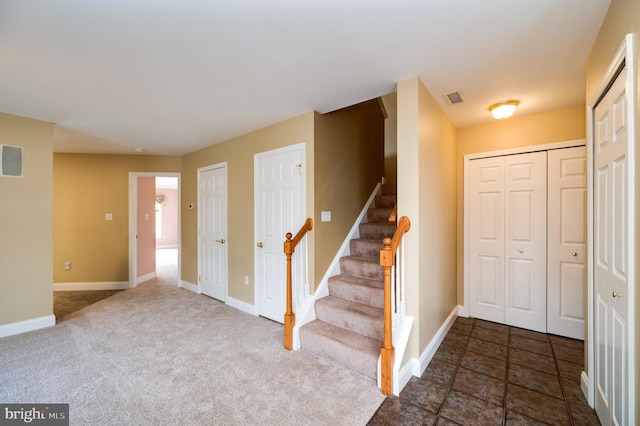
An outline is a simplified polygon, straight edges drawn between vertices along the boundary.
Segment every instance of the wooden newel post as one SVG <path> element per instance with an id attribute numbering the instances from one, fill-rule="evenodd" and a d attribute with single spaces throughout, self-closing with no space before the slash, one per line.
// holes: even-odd
<path id="1" fill-rule="evenodd" d="M 392 323 L 391 290 L 391 270 L 394 263 L 394 257 L 390 238 L 385 238 L 383 241 L 384 248 L 380 251 L 380 264 L 382 265 L 384 274 L 384 336 L 383 345 L 381 349 L 381 392 L 389 396 L 393 394 L 393 377 L 394 349 L 392 341 Z"/>
<path id="2" fill-rule="evenodd" d="M 293 347 L 293 328 L 295 324 L 295 314 L 293 313 L 292 302 L 292 264 L 291 266 L 292 255 L 295 249 L 294 246 L 291 233 L 286 233 L 286 240 L 284 243 L 284 252 L 286 255 L 286 312 L 284 316 L 284 348 L 291 351 Z"/>

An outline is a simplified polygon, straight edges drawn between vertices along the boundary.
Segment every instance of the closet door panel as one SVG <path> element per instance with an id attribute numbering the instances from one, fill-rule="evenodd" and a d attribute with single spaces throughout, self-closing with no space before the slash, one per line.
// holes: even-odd
<path id="1" fill-rule="evenodd" d="M 470 249 L 470 278 L 469 282 L 470 294 L 470 316 L 500 323 L 504 323 L 504 186 L 503 157 L 474 160 L 470 161 L 469 171 L 472 183 L 470 207 Z"/>
<path id="2" fill-rule="evenodd" d="M 548 333 L 584 340 L 584 291 L 586 284 L 586 234 L 586 166 L 586 147 L 577 147 L 549 151 L 548 156 L 548 228 L 548 301 L 547 306 L 548 312 L 547 323 Z"/>
<path id="3" fill-rule="evenodd" d="M 547 176 L 546 151 L 506 156 L 504 168 L 505 174 L 505 264 L 505 324 L 542 332 L 546 332 L 546 281 L 547 237 L 547 197 L 546 192 Z"/>

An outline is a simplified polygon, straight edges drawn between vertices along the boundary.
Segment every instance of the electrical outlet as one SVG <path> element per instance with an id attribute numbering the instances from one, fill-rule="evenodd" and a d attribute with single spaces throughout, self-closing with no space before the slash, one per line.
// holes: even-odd
<path id="1" fill-rule="evenodd" d="M 65 261 L 64 268 L 66 270 L 70 270 L 71 268 L 71 262 L 69 261 Z"/>
<path id="2" fill-rule="evenodd" d="M 324 222 L 331 222 L 331 211 L 322 211 L 321 214 L 321 221 Z"/>
<path id="3" fill-rule="evenodd" d="M 246 276 L 244 278 L 244 283 L 245 285 L 249 285 L 249 278 L 250 277 Z"/>

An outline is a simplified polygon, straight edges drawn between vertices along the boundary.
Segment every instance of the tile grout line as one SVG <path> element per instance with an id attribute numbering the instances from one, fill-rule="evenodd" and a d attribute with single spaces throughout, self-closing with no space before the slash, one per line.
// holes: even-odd
<path id="1" fill-rule="evenodd" d="M 550 344 L 556 370 L 563 398 L 567 412 L 571 425 L 571 426 L 575 426 L 575 421 L 574 423 L 573 415 L 570 408 L 564 386 L 558 363 L 558 360 L 555 353 L 555 348 L 549 336 L 549 344 Z"/>
<path id="2" fill-rule="evenodd" d="M 456 364 L 453 372 L 452 377 L 446 392 L 436 415 L 436 423 L 439 423 L 444 406 L 447 399 L 452 389 L 464 355 L 466 353 L 472 333 L 476 326 L 476 320 L 474 319 L 472 327 L 470 333 L 466 337 L 466 343 L 462 352 Z M 447 334 L 451 331 L 449 330 Z"/>
<path id="3" fill-rule="evenodd" d="M 503 406 L 503 425 L 506 426 L 507 409 L 508 389 L 509 366 L 510 364 L 510 344 L 512 327 L 509 326 L 507 336 L 507 346 L 506 361 L 506 365 L 504 381 Z"/>

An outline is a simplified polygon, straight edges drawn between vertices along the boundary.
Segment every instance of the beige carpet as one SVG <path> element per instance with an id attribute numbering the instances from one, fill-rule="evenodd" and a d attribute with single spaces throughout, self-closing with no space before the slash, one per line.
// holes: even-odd
<path id="1" fill-rule="evenodd" d="M 0 339 L 0 403 L 69 403 L 71 425 L 208 425 L 212 424 L 277 425 L 365 425 L 384 399 L 371 379 L 327 362 L 303 350 L 290 352 L 282 349 L 282 328 L 279 324 L 238 311 L 214 300 L 176 287 L 175 276 L 168 279 L 155 279 L 105 299 L 66 317 L 64 321 L 52 328 Z"/>

